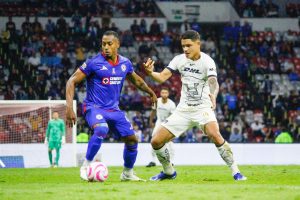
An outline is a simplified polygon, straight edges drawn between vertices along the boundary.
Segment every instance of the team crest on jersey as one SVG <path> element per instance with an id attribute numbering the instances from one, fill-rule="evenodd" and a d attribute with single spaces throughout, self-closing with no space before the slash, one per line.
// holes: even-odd
<path id="1" fill-rule="evenodd" d="M 100 120 L 104 118 L 103 117 L 101 114 L 97 114 L 99 115 L 96 115 L 96 119 Z"/>
<path id="2" fill-rule="evenodd" d="M 81 65 L 82 70 L 83 68 L 84 70 L 87 66 L 85 62 Z"/>
<path id="3" fill-rule="evenodd" d="M 122 64 L 121 67 L 122 71 L 125 72 L 126 70 L 126 65 Z"/>
<path id="4" fill-rule="evenodd" d="M 210 115 L 206 112 L 205 112 L 202 114 L 204 118 L 206 118 Z"/>
<path id="5" fill-rule="evenodd" d="M 110 81 L 109 77 L 104 77 L 102 80 L 102 84 L 107 85 L 111 82 Z"/>

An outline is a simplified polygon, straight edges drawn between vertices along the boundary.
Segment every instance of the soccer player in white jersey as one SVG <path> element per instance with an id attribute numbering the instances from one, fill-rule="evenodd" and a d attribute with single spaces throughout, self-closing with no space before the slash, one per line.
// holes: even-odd
<path id="1" fill-rule="evenodd" d="M 170 99 L 168 98 L 169 96 L 169 89 L 165 87 L 163 87 L 160 92 L 161 97 L 157 99 L 157 108 L 153 109 L 152 110 L 150 114 L 150 120 L 149 118 L 151 128 L 153 128 L 152 135 L 153 138 L 155 134 L 159 128 L 162 122 L 164 122 L 174 111 L 176 107 L 175 103 Z M 173 142 L 171 141 L 167 143 L 170 153 L 170 159 L 171 163 L 173 163 L 174 153 Z M 152 147 L 152 161 L 145 167 L 151 167 L 156 166 L 156 154 Z M 156 120 L 155 125 L 153 124 L 153 120 L 156 114 Z"/>
<path id="2" fill-rule="evenodd" d="M 181 99 L 174 113 L 163 122 L 159 129 L 152 139 L 151 144 L 159 160 L 163 167 L 163 171 L 157 175 L 150 178 L 150 180 L 157 181 L 168 179 L 175 179 L 177 174 L 170 160 L 170 154 L 168 148 L 165 144 L 174 138 L 179 136 L 189 128 L 195 126 L 200 127 L 212 140 L 216 146 L 221 157 L 230 168 L 234 179 L 237 180 L 246 180 L 247 178 L 240 173 L 237 164 L 234 160 L 232 151 L 230 146 L 224 139 L 220 133 L 218 123 L 214 111 L 216 107 L 216 99 L 219 89 L 217 78 L 216 66 L 214 61 L 211 57 L 200 50 L 200 36 L 197 31 L 188 30 L 181 37 L 181 43 L 184 53 L 174 57 L 167 67 L 161 72 L 154 72 L 154 61 L 149 58 L 145 64 L 144 62 L 144 67 L 148 75 L 152 77 L 156 81 L 160 83 L 164 82 L 172 76 L 172 71 L 178 71 L 181 75 L 182 86 L 181 93 Z"/>

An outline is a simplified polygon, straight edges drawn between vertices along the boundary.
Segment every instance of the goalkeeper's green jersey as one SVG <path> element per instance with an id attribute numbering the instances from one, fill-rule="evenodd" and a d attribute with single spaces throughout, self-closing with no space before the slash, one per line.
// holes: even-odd
<path id="1" fill-rule="evenodd" d="M 61 119 L 53 120 L 55 119 L 53 119 L 48 122 L 47 132 L 46 130 L 46 136 L 48 139 L 48 141 L 55 141 L 60 142 L 62 138 L 65 134 L 65 124 L 63 120 Z"/>

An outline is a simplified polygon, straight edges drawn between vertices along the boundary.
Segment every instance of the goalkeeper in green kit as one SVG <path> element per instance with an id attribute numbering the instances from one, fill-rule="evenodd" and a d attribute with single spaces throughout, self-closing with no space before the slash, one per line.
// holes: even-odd
<path id="1" fill-rule="evenodd" d="M 48 153 L 50 164 L 50 165 L 54 167 L 58 167 L 58 164 L 60 156 L 60 152 L 61 144 L 64 144 L 65 142 L 65 124 L 63 120 L 59 118 L 59 116 L 58 112 L 53 112 L 51 121 L 49 120 L 47 128 L 45 140 L 45 144 L 48 144 Z M 56 156 L 54 165 L 53 166 L 52 154 L 52 150 L 56 149 Z"/>

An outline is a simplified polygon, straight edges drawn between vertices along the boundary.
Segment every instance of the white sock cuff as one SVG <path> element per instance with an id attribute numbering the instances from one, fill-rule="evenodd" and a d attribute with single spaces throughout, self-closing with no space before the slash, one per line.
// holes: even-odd
<path id="1" fill-rule="evenodd" d="M 165 150 L 166 150 L 168 145 L 164 144 L 165 145 L 160 148 L 161 149 L 154 150 L 156 149 L 153 149 L 155 153 L 158 153 L 165 152 Z"/>

